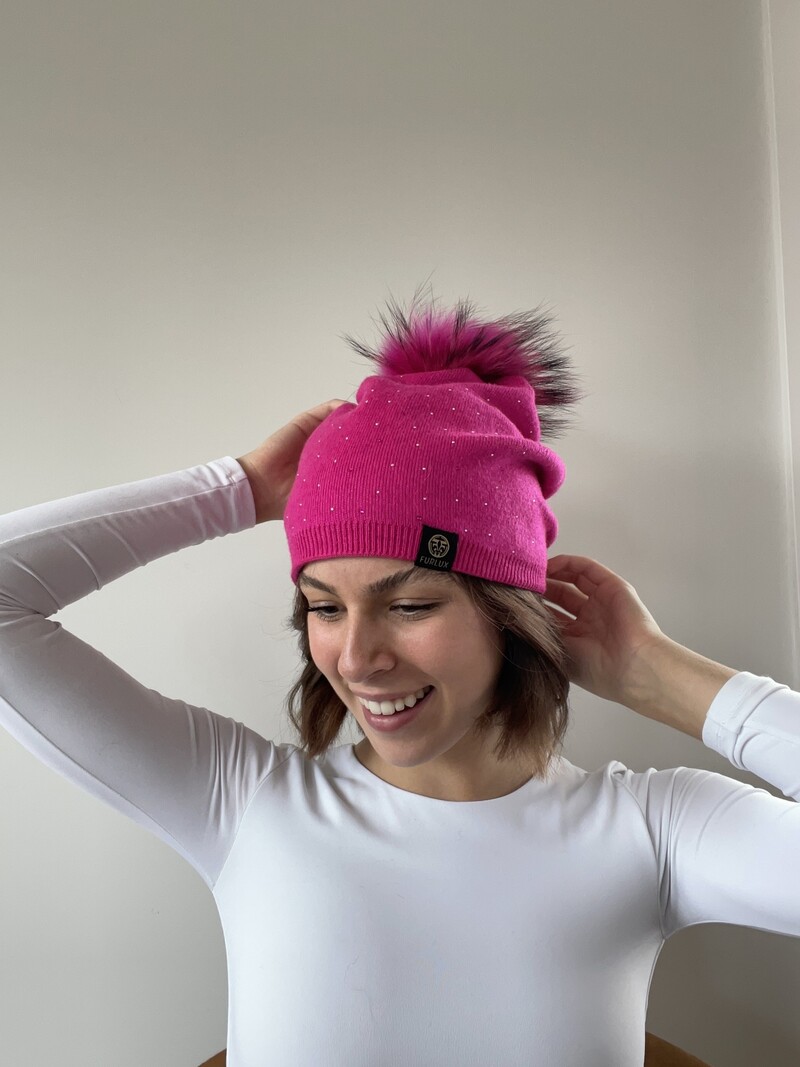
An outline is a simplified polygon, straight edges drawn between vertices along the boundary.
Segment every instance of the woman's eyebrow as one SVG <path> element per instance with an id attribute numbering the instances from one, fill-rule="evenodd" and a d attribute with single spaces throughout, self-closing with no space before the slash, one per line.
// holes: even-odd
<path id="1" fill-rule="evenodd" d="M 401 585 L 419 581 L 432 580 L 450 580 L 449 575 L 414 566 L 410 569 L 396 572 L 367 585 L 361 592 L 366 595 L 372 596 L 396 589 Z M 298 579 L 298 585 L 306 585 L 327 593 L 338 596 L 337 591 L 332 587 L 302 572 Z"/>

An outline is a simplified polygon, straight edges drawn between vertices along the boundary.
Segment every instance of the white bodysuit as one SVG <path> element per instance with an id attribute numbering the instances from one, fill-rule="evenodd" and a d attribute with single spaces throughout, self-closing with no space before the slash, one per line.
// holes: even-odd
<path id="1" fill-rule="evenodd" d="M 228 1065 L 236 1067 L 641 1067 L 650 979 L 666 937 L 696 923 L 730 923 L 800 937 L 800 778 L 800 694 L 770 679 L 742 671 L 726 682 L 708 710 L 702 742 L 779 789 L 788 800 L 706 770 L 681 768 L 635 772 L 616 761 L 589 773 L 561 757 L 551 781 L 532 780 L 507 796 L 481 802 L 451 802 L 420 796 L 388 784 L 360 764 L 350 744 L 331 749 L 325 758 L 310 761 L 292 744 L 274 744 L 236 720 L 150 690 L 49 616 L 138 567 L 195 544 L 256 525 L 251 485 L 236 459 L 225 457 L 189 469 L 29 507 L 0 517 L 0 724 L 42 762 L 158 836 L 193 865 L 214 895 L 224 933 L 229 977 Z"/>

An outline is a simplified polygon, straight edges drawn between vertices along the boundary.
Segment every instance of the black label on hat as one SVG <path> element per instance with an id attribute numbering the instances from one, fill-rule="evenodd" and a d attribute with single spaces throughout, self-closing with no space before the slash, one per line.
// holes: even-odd
<path id="1" fill-rule="evenodd" d="M 455 559 L 458 542 L 458 534 L 423 525 L 415 562 L 417 566 L 443 571 L 451 570 Z"/>

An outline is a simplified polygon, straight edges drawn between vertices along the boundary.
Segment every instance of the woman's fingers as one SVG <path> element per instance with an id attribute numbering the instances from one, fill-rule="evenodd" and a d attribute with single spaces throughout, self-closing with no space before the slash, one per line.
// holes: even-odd
<path id="1" fill-rule="evenodd" d="M 292 421 L 307 437 L 335 410 L 348 402 L 340 399 L 333 399 L 322 403 L 297 415 Z"/>
<path id="2" fill-rule="evenodd" d="M 548 559 L 545 596 L 555 604 L 577 617 L 590 596 L 596 591 L 598 584 L 608 575 L 601 572 L 610 573 L 592 558 L 565 554 L 560 554 Z"/>
<path id="3" fill-rule="evenodd" d="M 544 605 L 553 621 L 561 632 L 564 637 L 574 635 L 571 629 L 575 626 L 576 620 L 571 616 L 549 605 Z"/>
<path id="4" fill-rule="evenodd" d="M 600 585 L 609 580 L 625 581 L 622 577 L 592 558 L 575 555 L 561 554 L 548 559 L 547 570 L 547 577 L 563 582 L 570 582 L 587 595 L 591 595 Z"/>
<path id="5" fill-rule="evenodd" d="M 612 572 L 609 571 L 595 560 L 589 557 L 566 554 L 562 554 L 549 558 L 547 564 L 547 576 L 565 580 L 572 581 L 578 577 L 582 577 L 592 582 L 596 585 L 605 577 Z"/>
<path id="6" fill-rule="evenodd" d="M 572 585 L 560 580 L 547 579 L 544 595 L 551 603 L 577 617 L 579 612 L 588 599 L 588 596 Z"/>
<path id="7" fill-rule="evenodd" d="M 319 404 L 309 410 L 309 413 L 319 418 L 319 421 L 323 421 L 325 417 L 337 408 L 345 404 L 352 403 L 341 399 L 335 398 Z"/>

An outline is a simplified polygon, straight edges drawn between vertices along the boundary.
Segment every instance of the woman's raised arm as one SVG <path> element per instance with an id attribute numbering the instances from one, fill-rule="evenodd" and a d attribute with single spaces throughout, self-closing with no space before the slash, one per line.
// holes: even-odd
<path id="1" fill-rule="evenodd" d="M 150 689 L 50 617 L 62 609 L 151 561 L 214 538 L 252 528 L 255 521 L 253 497 L 243 468 L 229 456 L 188 469 L 39 504 L 0 516 L 0 724 L 41 762 L 154 833 L 187 859 L 211 887 L 225 859 L 246 803 L 274 759 L 274 746 L 238 722 Z"/>

